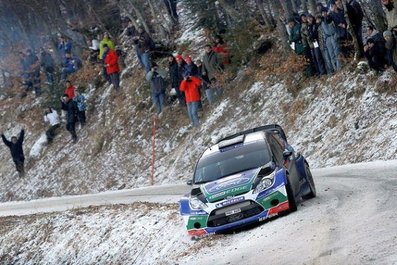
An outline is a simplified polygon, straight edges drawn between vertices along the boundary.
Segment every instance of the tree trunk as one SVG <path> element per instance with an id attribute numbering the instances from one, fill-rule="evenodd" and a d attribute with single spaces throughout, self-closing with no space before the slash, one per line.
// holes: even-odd
<path id="1" fill-rule="evenodd" d="M 309 4 L 307 4 L 309 12 L 313 15 L 315 15 L 317 13 L 316 0 L 307 0 L 307 3 Z"/>
<path id="2" fill-rule="evenodd" d="M 282 44 L 284 52 L 286 53 L 291 50 L 288 41 L 288 35 L 285 26 L 284 22 L 281 20 L 280 11 L 282 11 L 282 7 L 280 4 L 280 1 L 282 2 L 281 3 L 285 3 L 284 0 L 275 0 L 271 0 L 270 2 L 273 10 L 273 12 L 277 22 L 277 28 Z"/>
<path id="3" fill-rule="evenodd" d="M 150 37 L 151 35 L 150 29 L 143 16 L 143 15 L 135 3 L 135 1 L 131 0 L 129 2 L 136 15 L 142 24 L 142 25 L 147 33 L 148 33 Z"/>
<path id="4" fill-rule="evenodd" d="M 266 5 L 267 9 L 267 14 L 268 12 L 269 17 L 271 20 L 273 27 L 277 27 L 276 26 L 277 23 L 275 17 L 274 19 L 272 8 L 270 2 L 273 0 L 265 0 Z"/>
<path id="5" fill-rule="evenodd" d="M 301 2 L 301 6 L 304 13 L 306 14 L 310 13 L 308 11 L 308 7 L 307 0 L 302 0 Z"/>
<path id="6" fill-rule="evenodd" d="M 284 12 L 284 18 L 288 20 L 290 18 L 294 15 L 293 14 L 291 2 L 290 0 L 279 0 L 275 1 L 271 0 L 272 3 L 280 3 L 281 1 L 281 5 Z M 276 15 L 276 19 L 278 19 L 277 17 Z"/>
<path id="7" fill-rule="evenodd" d="M 286 2 L 291 1 L 292 11 L 296 13 L 298 12 L 298 8 L 296 0 L 286 0 Z"/>
<path id="8" fill-rule="evenodd" d="M 155 22 L 156 27 L 158 28 L 158 33 L 159 31 L 162 40 L 168 39 L 165 31 L 163 27 L 162 28 L 162 24 L 158 17 L 156 13 L 153 5 L 152 0 L 147 0 L 147 1 L 149 4 L 151 12 Z"/>
<path id="9" fill-rule="evenodd" d="M 347 6 L 347 0 L 342 0 L 344 10 L 344 14 L 346 21 L 348 25 L 348 29 L 352 37 L 355 51 L 354 61 L 355 59 L 355 61 L 362 57 L 362 56 L 358 40 L 356 34 L 355 34 L 350 20 L 348 15 Z"/>
<path id="10" fill-rule="evenodd" d="M 272 28 L 273 26 L 269 17 L 264 8 L 262 0 L 255 0 L 257 7 L 265 23 L 265 26 L 268 28 Z"/>
<path id="11" fill-rule="evenodd" d="M 371 3 L 369 6 L 369 8 L 373 14 L 374 18 L 374 22 L 375 26 L 379 32 L 383 32 L 383 31 L 387 30 L 387 25 L 385 15 L 381 1 L 371 1 Z"/>

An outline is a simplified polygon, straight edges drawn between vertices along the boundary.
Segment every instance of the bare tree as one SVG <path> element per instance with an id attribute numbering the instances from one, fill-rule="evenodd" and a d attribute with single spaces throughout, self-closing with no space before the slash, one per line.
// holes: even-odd
<path id="1" fill-rule="evenodd" d="M 285 25 L 282 19 L 281 14 L 282 9 L 283 9 L 280 3 L 280 0 L 272 0 L 270 1 L 272 8 L 273 12 L 277 22 L 277 29 L 279 33 L 280 39 L 281 37 L 281 42 L 285 52 L 289 51 L 290 49 L 288 42 L 288 36 L 286 30 Z M 281 0 L 282 4 L 284 1 L 285 0 Z"/>

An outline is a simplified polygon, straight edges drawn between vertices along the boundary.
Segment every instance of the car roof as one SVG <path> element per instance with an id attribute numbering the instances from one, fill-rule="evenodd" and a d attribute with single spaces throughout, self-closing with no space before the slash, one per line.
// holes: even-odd
<path id="1" fill-rule="evenodd" d="M 260 141 L 266 141 L 266 136 L 265 138 L 266 132 L 264 131 L 257 131 L 255 132 L 250 132 L 246 134 L 240 135 L 236 135 L 235 137 L 231 138 L 229 137 L 225 138 L 209 148 L 203 153 L 202 158 L 213 154 L 221 152 L 221 150 L 238 145 L 244 145 Z"/>

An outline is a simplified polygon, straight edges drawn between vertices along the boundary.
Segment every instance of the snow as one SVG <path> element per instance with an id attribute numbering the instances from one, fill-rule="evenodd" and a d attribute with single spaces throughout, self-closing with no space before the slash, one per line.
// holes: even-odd
<path id="1" fill-rule="evenodd" d="M 397 214 L 394 210 L 397 206 L 397 178 L 395 174 L 397 161 L 378 161 L 370 163 L 364 163 L 314 170 L 313 174 L 317 188 L 318 196 L 313 199 L 300 203 L 296 212 L 225 235 L 213 235 L 196 240 L 192 240 L 186 235 L 183 221 L 176 204 L 137 202 L 121 205 L 85 208 L 56 213 L 37 214 L 32 216 L 0 218 L 0 260 L 8 264 L 61 264 L 69 262 L 76 264 L 262 264 L 264 259 L 271 264 L 397 264 L 397 257 L 394 250 L 397 243 L 397 238 L 393 232 L 397 229 Z M 140 191 L 151 193 L 153 198 L 161 189 L 153 190 L 147 188 Z M 169 185 L 166 192 L 170 192 L 174 189 Z"/>
<path id="2" fill-rule="evenodd" d="M 45 146 L 47 143 L 47 138 L 45 133 L 42 133 L 39 138 L 34 144 L 31 149 L 29 153 L 29 156 L 33 158 L 38 158 L 43 150 Z"/>

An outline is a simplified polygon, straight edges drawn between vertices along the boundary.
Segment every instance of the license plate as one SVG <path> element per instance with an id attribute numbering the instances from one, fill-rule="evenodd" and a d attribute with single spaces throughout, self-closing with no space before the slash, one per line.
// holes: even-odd
<path id="1" fill-rule="evenodd" d="M 241 211 L 241 210 L 242 209 L 238 208 L 230 211 L 225 212 L 225 215 L 228 216 L 238 213 L 242 212 Z"/>

